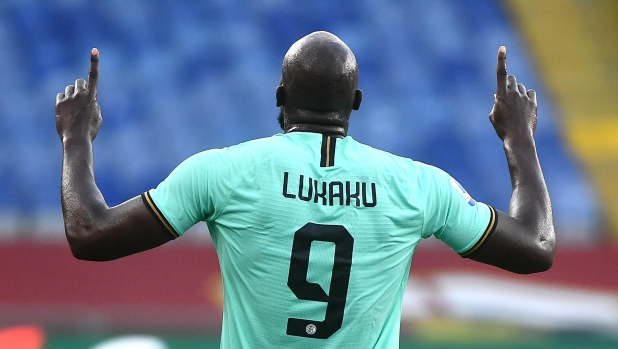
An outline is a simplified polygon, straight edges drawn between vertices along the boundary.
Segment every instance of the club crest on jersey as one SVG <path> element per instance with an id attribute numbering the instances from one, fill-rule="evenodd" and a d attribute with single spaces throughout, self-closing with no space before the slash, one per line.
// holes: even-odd
<path id="1" fill-rule="evenodd" d="M 461 194 L 468 203 L 471 206 L 475 206 L 476 202 L 461 185 L 461 184 L 451 177 L 450 181 L 452 186 Z"/>

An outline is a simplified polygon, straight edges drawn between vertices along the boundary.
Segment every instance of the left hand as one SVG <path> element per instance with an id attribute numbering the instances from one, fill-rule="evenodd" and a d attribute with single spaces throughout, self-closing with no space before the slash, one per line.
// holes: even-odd
<path id="1" fill-rule="evenodd" d="M 76 80 L 75 85 L 71 85 L 67 86 L 64 93 L 59 93 L 56 98 L 55 115 L 57 130 L 63 143 L 66 139 L 78 137 L 78 138 L 87 137 L 90 141 L 94 140 L 102 123 L 102 118 L 100 108 L 97 102 L 97 90 L 99 74 L 99 51 L 93 47 L 91 55 L 91 64 L 87 82 L 82 79 Z"/>

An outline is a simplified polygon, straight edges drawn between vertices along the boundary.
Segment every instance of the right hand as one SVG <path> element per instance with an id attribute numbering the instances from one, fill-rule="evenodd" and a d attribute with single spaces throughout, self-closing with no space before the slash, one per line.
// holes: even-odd
<path id="1" fill-rule="evenodd" d="M 55 109 L 55 115 L 57 130 L 63 143 L 67 138 L 82 137 L 87 137 L 90 141 L 94 140 L 102 123 L 102 118 L 100 108 L 97 102 L 97 90 L 99 74 L 99 51 L 93 47 L 91 55 L 91 64 L 87 82 L 82 79 L 76 80 L 75 85 L 70 85 L 66 87 L 65 92 L 57 94 Z"/>
<path id="2" fill-rule="evenodd" d="M 525 85 L 517 83 L 515 76 L 511 75 L 507 75 L 506 56 L 506 48 L 502 46 L 498 50 L 497 69 L 497 89 L 492 111 L 489 116 L 492 124 L 501 140 L 505 141 L 513 139 L 532 137 L 535 131 L 537 123 L 537 107 L 536 92 L 532 89 L 526 90 Z"/>

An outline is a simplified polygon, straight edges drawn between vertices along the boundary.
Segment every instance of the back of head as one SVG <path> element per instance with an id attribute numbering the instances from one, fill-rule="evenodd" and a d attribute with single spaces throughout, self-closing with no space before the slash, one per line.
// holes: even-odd
<path id="1" fill-rule="evenodd" d="M 347 45 L 335 35 L 324 31 L 318 31 L 310 34 L 300 39 L 292 45 L 285 56 L 283 63 L 281 84 L 285 89 L 285 104 L 295 109 L 322 112 L 336 112 L 347 111 L 347 115 L 352 110 L 358 81 L 358 69 L 356 60 L 354 55 Z"/>

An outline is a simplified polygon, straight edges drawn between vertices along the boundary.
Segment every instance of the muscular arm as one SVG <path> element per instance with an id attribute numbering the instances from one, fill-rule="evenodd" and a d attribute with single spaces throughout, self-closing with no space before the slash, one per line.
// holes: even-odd
<path id="1" fill-rule="evenodd" d="M 506 49 L 501 46 L 498 56 L 497 75 L 498 87 L 493 109 L 490 115 L 490 119 L 498 135 L 502 140 L 511 178 L 512 194 L 508 214 L 497 212 L 497 224 L 495 230 L 478 249 L 468 256 L 471 259 L 517 273 L 525 274 L 544 271 L 550 268 L 553 262 L 556 240 L 554 229 L 551 202 L 539 162 L 533 137 L 537 121 L 537 110 L 536 95 L 533 90 L 526 90 L 523 84 L 518 84 L 514 76 L 507 75 L 506 62 Z"/>
<path id="2" fill-rule="evenodd" d="M 74 86 L 68 86 L 63 94 L 58 94 L 56 102 L 56 123 L 63 147 L 63 157 L 61 191 L 61 198 L 66 236 L 75 257 L 79 259 L 100 261 L 115 259 L 156 247 L 172 239 L 172 235 L 164 229 L 149 211 L 139 196 L 114 207 L 108 207 L 94 179 L 92 143 L 102 122 L 99 105 L 96 100 L 98 76 L 98 51 L 93 49 L 88 84 L 82 79 L 77 80 Z"/>

